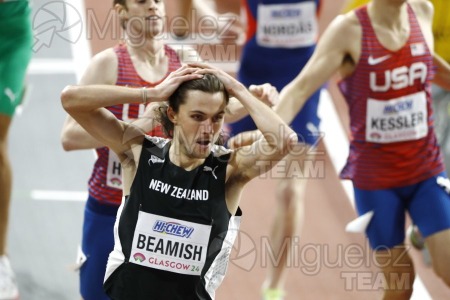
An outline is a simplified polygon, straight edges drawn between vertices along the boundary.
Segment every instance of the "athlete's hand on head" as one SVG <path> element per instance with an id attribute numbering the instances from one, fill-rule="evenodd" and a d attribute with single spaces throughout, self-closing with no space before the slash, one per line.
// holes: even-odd
<path id="1" fill-rule="evenodd" d="M 250 85 L 249 90 L 253 95 L 264 103 L 271 107 L 275 105 L 278 101 L 279 97 L 279 94 L 276 88 L 269 83 L 264 83 L 266 84 L 258 85 Z"/>
<path id="2" fill-rule="evenodd" d="M 238 90 L 245 89 L 243 85 L 232 76 L 222 70 L 205 63 L 199 63 L 191 63 L 188 65 L 199 69 L 194 73 L 199 74 L 212 74 L 216 76 L 224 85 L 231 97 L 237 95 L 235 94 Z"/>
<path id="3" fill-rule="evenodd" d="M 164 101 L 168 99 L 179 86 L 182 83 L 186 81 L 202 78 L 204 76 L 200 73 L 196 73 L 200 69 L 197 67 L 192 67 L 188 65 L 184 65 L 176 70 L 172 72 L 158 85 L 155 87 L 159 90 L 158 97 L 160 101 Z"/>

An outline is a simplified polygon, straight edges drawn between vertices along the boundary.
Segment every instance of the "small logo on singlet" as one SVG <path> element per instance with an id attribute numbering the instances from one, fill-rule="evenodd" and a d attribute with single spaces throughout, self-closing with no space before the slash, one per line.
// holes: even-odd
<path id="1" fill-rule="evenodd" d="M 392 56 L 389 54 L 384 56 L 383 56 L 376 58 L 374 58 L 371 54 L 368 59 L 368 64 L 371 65 L 376 65 L 390 58 Z"/>
<path id="2" fill-rule="evenodd" d="M 164 163 L 165 159 L 162 159 L 154 155 L 151 155 L 150 160 L 149 158 L 148 163 L 150 166 L 152 162 L 152 164 L 159 163 Z"/>
<path id="3" fill-rule="evenodd" d="M 134 260 L 137 261 L 141 262 L 145 261 L 146 257 L 143 254 L 139 253 L 135 253 L 133 256 Z"/>
<path id="4" fill-rule="evenodd" d="M 16 99 L 16 96 L 12 90 L 8 87 L 4 89 L 4 94 L 9 98 L 11 103 L 14 103 Z"/>
<path id="5" fill-rule="evenodd" d="M 414 43 L 410 45 L 411 53 L 412 56 L 420 56 L 425 54 L 426 53 L 426 49 L 424 43 L 420 42 L 421 43 Z"/>
<path id="6" fill-rule="evenodd" d="M 218 167 L 217 166 L 212 169 L 212 168 L 208 166 L 204 166 L 203 171 L 206 172 L 211 172 L 215 179 L 217 180 L 217 177 L 214 172 L 216 171 L 214 170 Z"/>
<path id="7" fill-rule="evenodd" d="M 154 223 L 153 228 L 153 230 L 157 232 L 164 233 L 175 236 L 189 238 L 194 231 L 194 227 L 189 227 L 178 223 L 172 222 L 167 222 L 159 220 L 158 220 Z"/>

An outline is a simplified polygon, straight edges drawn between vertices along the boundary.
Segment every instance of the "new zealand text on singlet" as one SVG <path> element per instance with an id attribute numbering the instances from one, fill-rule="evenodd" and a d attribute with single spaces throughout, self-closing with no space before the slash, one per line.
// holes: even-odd
<path id="1" fill-rule="evenodd" d="M 209 199 L 209 194 L 208 190 L 188 189 L 181 188 L 167 183 L 162 182 L 158 180 L 152 179 L 148 188 L 166 194 L 170 194 L 170 196 L 180 199 L 205 201 Z"/>

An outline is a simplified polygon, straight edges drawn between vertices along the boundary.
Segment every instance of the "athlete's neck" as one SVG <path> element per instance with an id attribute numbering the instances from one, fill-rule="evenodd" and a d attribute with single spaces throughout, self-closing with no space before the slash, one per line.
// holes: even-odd
<path id="1" fill-rule="evenodd" d="M 169 158 L 171 162 L 175 165 L 184 169 L 187 171 L 190 171 L 196 168 L 200 165 L 204 163 L 205 159 L 194 158 L 187 153 L 185 148 L 176 143 L 173 143 L 170 148 L 169 151 Z"/>
<path id="2" fill-rule="evenodd" d="M 131 39 L 127 39 L 127 44 L 129 52 L 133 55 L 139 58 L 139 60 L 146 61 L 153 65 L 159 64 L 161 62 L 165 55 L 164 49 L 164 45 L 162 41 L 158 39 L 148 38 L 139 40 L 130 38 Z"/>
<path id="3" fill-rule="evenodd" d="M 373 0 L 368 6 L 368 13 L 370 17 L 372 23 L 390 29 L 397 31 L 403 30 L 403 29 L 408 27 L 408 19 L 407 6 L 406 1 L 396 0 L 398 1 L 386 0 Z"/>

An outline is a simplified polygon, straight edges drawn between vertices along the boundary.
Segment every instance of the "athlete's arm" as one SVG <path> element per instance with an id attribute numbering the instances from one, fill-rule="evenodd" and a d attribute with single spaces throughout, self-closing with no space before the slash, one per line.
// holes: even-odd
<path id="1" fill-rule="evenodd" d="M 245 86 L 230 75 L 223 71 L 205 64 L 192 64 L 192 66 L 203 68 L 196 72 L 202 74 L 209 73 L 213 74 L 219 78 L 231 96 L 235 97 L 245 108 L 249 113 L 264 138 L 257 141 L 250 146 L 237 149 L 233 152 L 227 167 L 226 177 L 227 205 L 230 212 L 234 213 L 238 207 L 239 195 L 243 187 L 248 181 L 261 174 L 266 172 L 286 155 L 293 144 L 297 144 L 297 136 L 293 130 L 285 123 L 281 119 L 272 109 L 252 95 Z"/>
<path id="2" fill-rule="evenodd" d="M 299 112 L 309 97 L 320 87 L 349 60 L 356 62 L 359 58 L 361 29 L 354 13 L 351 12 L 345 15 L 341 15 L 335 18 L 325 31 L 318 42 L 315 52 L 297 77 L 284 88 L 280 94 L 280 100 L 274 109 L 282 118 L 285 122 L 289 124 Z"/>
<path id="3" fill-rule="evenodd" d="M 278 100 L 278 93 L 275 87 L 268 83 L 258 85 L 253 85 L 249 87 L 249 91 L 262 102 L 267 104 L 271 106 Z M 243 118 L 248 115 L 248 112 L 242 104 L 236 99 L 232 97 L 227 107 L 225 118 L 225 123 L 230 123 L 235 122 Z M 199 63 L 204 62 L 196 50 L 188 46 L 184 46 L 178 52 L 180 59 L 183 64 L 195 63 Z"/>
<path id="4" fill-rule="evenodd" d="M 239 101 L 235 98 L 231 97 L 225 113 L 225 122 L 229 123 L 230 122 L 234 122 L 242 118 L 248 114 L 245 109 Z M 195 49 L 189 46 L 183 46 L 182 44 L 182 48 L 177 52 L 182 63 L 182 64 L 197 63 L 201 63 L 204 61 Z"/>
<path id="5" fill-rule="evenodd" d="M 436 71 L 435 76 L 433 82 L 445 89 L 450 91 L 450 64 L 447 62 L 441 57 L 436 53 L 434 53 L 433 58 L 434 65 L 436 69 L 434 70 Z"/>
<path id="6" fill-rule="evenodd" d="M 249 113 L 264 138 L 260 140 L 252 145 L 253 149 L 246 149 L 252 152 L 247 152 L 242 149 L 237 149 L 234 155 L 233 162 L 227 171 L 227 180 L 238 180 L 244 183 L 262 173 L 262 168 L 256 164 L 261 161 L 279 161 L 285 156 L 292 143 L 297 143 L 297 137 L 295 132 L 276 115 L 271 108 L 254 97 L 245 86 L 230 75 L 220 69 L 214 68 L 206 64 L 195 64 L 191 66 L 203 68 L 196 72 L 202 74 L 207 73 L 211 73 L 215 75 L 220 79 L 231 96 L 235 97 L 245 108 Z"/>
<path id="7" fill-rule="evenodd" d="M 79 83 L 81 85 L 102 84 L 115 85 L 117 78 L 117 72 L 118 64 L 117 57 L 112 49 L 107 49 L 94 56 L 91 61 L 81 79 Z M 88 133 L 68 114 L 64 123 L 61 134 L 61 143 L 65 151 L 100 148 L 104 146 L 104 144 L 100 142 Z"/>
<path id="8" fill-rule="evenodd" d="M 64 108 L 74 120 L 82 126 L 90 135 L 115 152 L 122 161 L 126 158 L 126 151 L 130 149 L 133 144 L 139 143 L 142 137 L 147 130 L 152 127 L 152 120 L 140 119 L 130 124 L 119 120 L 109 111 L 105 107 L 122 104 L 143 102 L 147 103 L 163 101 L 169 97 L 182 82 L 189 80 L 200 78 L 202 75 L 191 73 L 197 69 L 184 66 L 173 72 L 160 84 L 155 88 L 140 89 L 124 87 L 112 85 L 100 85 L 68 86 L 62 91 L 61 98 L 62 104 Z"/>
<path id="9" fill-rule="evenodd" d="M 414 0 L 410 2 L 414 10 L 420 21 L 422 31 L 427 41 L 428 46 L 433 54 L 433 62 L 435 69 L 435 74 L 433 82 L 438 85 L 445 89 L 450 90 L 450 67 L 449 63 L 444 60 L 441 56 L 434 52 L 434 44 L 432 28 L 432 22 L 434 14 L 434 9 L 433 4 L 429 1 Z"/>

